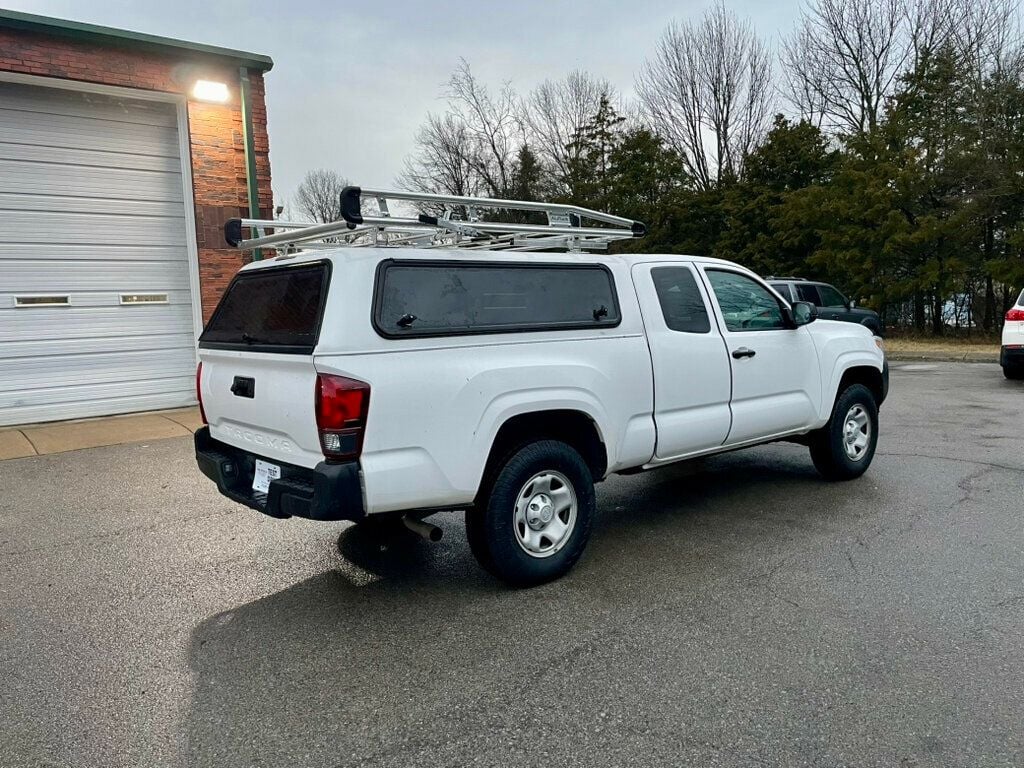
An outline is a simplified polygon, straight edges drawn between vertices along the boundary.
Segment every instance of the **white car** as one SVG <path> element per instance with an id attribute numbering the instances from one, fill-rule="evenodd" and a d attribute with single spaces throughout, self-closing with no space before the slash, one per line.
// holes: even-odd
<path id="1" fill-rule="evenodd" d="M 1022 292 L 1015 305 L 1006 313 L 1002 332 L 1000 362 L 1006 379 L 1024 379 L 1024 292 Z"/>
<path id="2" fill-rule="evenodd" d="M 512 585 L 531 585 L 559 577 L 572 567 L 584 549 L 595 514 L 595 484 L 612 474 L 649 470 L 684 460 L 778 440 L 803 441 L 822 476 L 836 480 L 857 478 L 870 466 L 878 437 L 878 410 L 888 391 L 888 371 L 880 342 L 862 325 L 817 319 L 813 304 L 785 301 L 752 271 L 726 261 L 674 255 L 633 255 L 360 247 L 290 254 L 248 264 L 235 276 L 200 339 L 197 387 L 205 423 L 195 436 L 198 466 L 226 496 L 272 517 L 367 523 L 397 519 L 424 535 L 440 533 L 422 519 L 440 510 L 464 510 L 470 548 L 484 568 Z M 494 240 L 502 247 L 535 244 L 524 233 L 541 238 L 545 249 L 565 232 L 602 235 L 554 212 L 549 229 L 509 223 L 510 236 Z M 475 248 L 485 225 L 441 222 L 425 215 L 399 222 L 420 238 L 419 222 L 429 222 Z M 350 212 L 345 217 L 367 232 L 363 218 Z M 642 224 L 632 223 L 625 236 L 642 234 Z"/>

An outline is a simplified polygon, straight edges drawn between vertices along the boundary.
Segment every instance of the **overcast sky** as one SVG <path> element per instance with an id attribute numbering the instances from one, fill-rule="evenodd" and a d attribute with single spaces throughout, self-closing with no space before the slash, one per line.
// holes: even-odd
<path id="1" fill-rule="evenodd" d="M 416 130 L 429 110 L 443 110 L 442 87 L 461 56 L 467 59 L 482 80 L 495 86 L 508 79 L 522 93 L 547 78 L 557 79 L 578 67 L 609 80 L 627 97 L 632 95 L 634 76 L 670 19 L 698 18 L 712 0 L 528 0 L 419 2 L 415 0 L 353 1 L 299 0 L 0 0 L 8 8 L 245 50 L 272 56 L 276 66 L 267 74 L 267 96 L 274 197 L 290 196 L 308 168 L 334 168 L 358 185 L 391 187 L 411 147 Z M 792 26 L 799 7 L 798 0 L 726 0 L 729 8 L 750 17 L 760 33 L 772 41 Z"/>

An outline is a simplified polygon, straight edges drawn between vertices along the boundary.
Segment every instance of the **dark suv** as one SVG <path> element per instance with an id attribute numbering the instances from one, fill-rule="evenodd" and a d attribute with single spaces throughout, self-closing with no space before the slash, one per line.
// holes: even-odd
<path id="1" fill-rule="evenodd" d="M 773 288 L 789 301 L 804 301 L 812 303 L 818 308 L 818 317 L 822 319 L 835 320 L 859 323 L 867 327 L 877 336 L 882 336 L 883 327 L 879 315 L 872 310 L 856 307 L 856 303 L 848 299 L 833 286 L 829 284 L 809 281 L 802 278 L 770 276 L 766 278 Z"/>

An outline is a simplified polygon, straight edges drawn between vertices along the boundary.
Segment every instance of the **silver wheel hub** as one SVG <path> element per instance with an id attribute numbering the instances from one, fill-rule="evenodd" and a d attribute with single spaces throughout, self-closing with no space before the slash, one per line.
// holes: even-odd
<path id="1" fill-rule="evenodd" d="M 866 409 L 859 403 L 850 408 L 844 420 L 843 436 L 844 448 L 847 455 L 852 461 L 860 461 L 866 454 L 871 438 L 871 423 Z"/>
<path id="2" fill-rule="evenodd" d="M 551 556 L 560 550 L 570 539 L 576 524 L 578 505 L 575 492 L 569 480 L 559 472 L 545 471 L 536 474 L 525 483 L 517 497 L 513 525 L 517 541 L 522 549 L 530 556 L 540 558 Z"/>
<path id="3" fill-rule="evenodd" d="M 546 525 L 550 523 L 554 515 L 554 506 L 550 498 L 546 494 L 540 493 L 531 498 L 527 507 L 527 521 L 529 526 L 534 530 L 542 530 Z"/>

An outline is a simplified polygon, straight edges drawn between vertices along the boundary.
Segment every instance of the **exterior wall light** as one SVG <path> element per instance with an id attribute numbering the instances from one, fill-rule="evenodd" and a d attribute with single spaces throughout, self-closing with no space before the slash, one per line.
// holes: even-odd
<path id="1" fill-rule="evenodd" d="M 228 87 L 225 83 L 200 79 L 196 81 L 192 93 L 193 97 L 199 100 L 210 102 L 221 103 L 227 102 L 229 97 Z"/>

